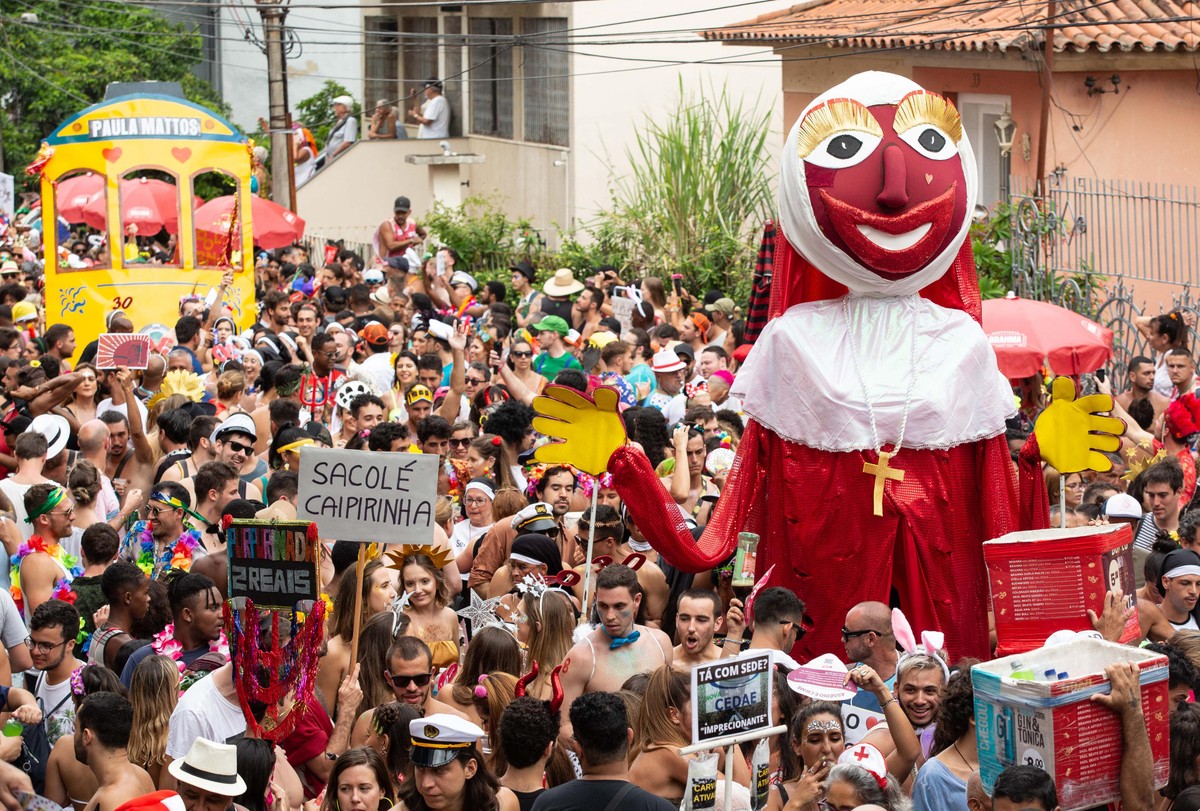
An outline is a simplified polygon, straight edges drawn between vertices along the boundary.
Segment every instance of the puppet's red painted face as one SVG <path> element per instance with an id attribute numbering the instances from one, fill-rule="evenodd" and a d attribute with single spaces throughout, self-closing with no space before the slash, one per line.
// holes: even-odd
<path id="1" fill-rule="evenodd" d="M 963 136 L 959 114 L 949 102 L 937 94 L 920 91 L 908 94 L 899 104 L 865 107 L 852 99 L 833 99 L 809 112 L 801 125 L 797 146 L 804 165 L 810 203 L 821 232 L 838 248 L 883 279 L 900 279 L 925 267 L 955 240 L 968 214 L 966 184 L 958 144 Z"/>

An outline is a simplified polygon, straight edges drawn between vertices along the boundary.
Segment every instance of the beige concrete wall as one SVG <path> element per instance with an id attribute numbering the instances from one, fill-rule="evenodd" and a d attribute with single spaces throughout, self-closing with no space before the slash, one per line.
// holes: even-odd
<path id="1" fill-rule="evenodd" d="M 414 140 L 360 141 L 297 191 L 297 213 L 306 220 L 306 230 L 309 235 L 368 243 L 379 224 L 390 217 L 395 197 L 409 196 L 417 222 L 433 203 L 428 166 L 406 163 L 407 154 L 441 154 L 438 140 Z M 485 163 L 462 165 L 463 195 L 490 197 L 507 210 L 512 218 L 528 217 L 549 242 L 558 233 L 553 226 L 564 221 L 564 167 L 553 166 L 561 157 L 561 148 L 474 136 L 450 139 L 451 152 L 483 154 Z"/>
<path id="2" fill-rule="evenodd" d="M 598 46 L 579 45 L 571 58 L 571 78 L 574 205 L 577 220 L 585 223 L 610 202 L 612 183 L 629 172 L 628 151 L 636 146 L 635 131 L 649 118 L 660 120 L 674 110 L 681 83 L 684 91 L 693 94 L 724 86 L 735 97 L 770 111 L 771 173 L 777 168 L 776 147 L 784 136 L 781 64 L 769 46 L 740 48 L 702 40 L 693 33 L 790 7 L 788 0 L 756 5 L 750 12 L 743 8 L 714 8 L 717 4 L 670 0 L 649 4 L 642 0 L 605 0 L 573 4 L 572 26 L 613 44 Z M 667 39 L 675 42 L 619 44 L 628 40 Z M 652 20 L 648 17 L 679 14 Z"/>

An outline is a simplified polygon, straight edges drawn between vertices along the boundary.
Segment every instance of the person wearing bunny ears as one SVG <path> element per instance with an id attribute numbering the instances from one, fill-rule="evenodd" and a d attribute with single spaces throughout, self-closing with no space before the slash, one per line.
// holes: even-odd
<path id="1" fill-rule="evenodd" d="M 941 653 L 945 638 L 940 632 L 926 631 L 921 633 L 919 642 L 907 619 L 899 609 L 893 609 L 891 619 L 892 630 L 898 644 L 904 652 L 898 658 L 895 681 L 895 697 L 921 740 L 923 756 L 927 758 L 931 747 L 935 720 L 942 695 L 949 680 L 949 669 Z M 863 738 L 863 742 L 876 746 L 887 758 L 897 747 L 886 724 L 878 724 Z"/>

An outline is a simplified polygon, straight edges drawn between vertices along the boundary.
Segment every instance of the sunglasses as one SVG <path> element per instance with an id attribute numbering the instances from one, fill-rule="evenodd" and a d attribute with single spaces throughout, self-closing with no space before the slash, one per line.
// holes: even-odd
<path id="1" fill-rule="evenodd" d="M 469 385 L 479 385 L 483 384 L 488 381 L 480 378 L 475 378 L 467 377 L 464 382 Z"/>
<path id="2" fill-rule="evenodd" d="M 230 440 L 227 443 L 230 448 L 236 453 L 242 453 L 249 454 L 253 452 L 253 446 Z"/>
<path id="3" fill-rule="evenodd" d="M 394 674 L 385 671 L 384 675 L 389 685 L 395 689 L 405 689 L 410 683 L 419 688 L 423 688 L 428 685 L 431 679 L 431 674 L 427 673 L 411 676 Z"/>
<path id="4" fill-rule="evenodd" d="M 841 631 L 841 634 L 843 641 L 869 634 L 875 634 L 882 637 L 881 633 L 873 629 L 868 629 L 853 631 L 843 627 Z"/>
<path id="5" fill-rule="evenodd" d="M 463 448 L 468 447 L 473 440 L 470 438 L 449 438 L 449 444 L 454 447 Z"/>
<path id="6" fill-rule="evenodd" d="M 529 358 L 533 355 L 532 351 L 510 351 L 510 357 L 519 358 Z"/>

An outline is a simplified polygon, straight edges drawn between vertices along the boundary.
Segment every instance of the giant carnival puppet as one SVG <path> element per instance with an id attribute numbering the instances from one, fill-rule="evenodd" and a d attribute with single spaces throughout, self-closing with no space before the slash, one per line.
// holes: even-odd
<path id="1" fill-rule="evenodd" d="M 810 103 L 788 135 L 781 165 L 779 203 L 782 234 L 777 242 L 768 323 L 736 377 L 734 394 L 743 401 L 748 424 L 714 516 L 697 542 L 676 505 L 659 483 L 643 451 L 625 442 L 611 397 L 597 389 L 595 402 L 553 386 L 539 404 L 535 428 L 566 442 L 539 449 L 539 459 L 568 461 L 589 448 L 601 457 L 638 528 L 669 563 L 691 572 L 705 571 L 729 559 L 740 531 L 759 533 L 758 572 L 774 567 L 770 585 L 788 586 L 803 598 L 815 625 L 794 651 L 802 660 L 840 648 L 839 630 L 848 609 L 860 601 L 896 598 L 915 628 L 942 631 L 951 655 L 988 658 L 987 592 L 981 544 L 1011 531 L 1047 526 L 1047 506 L 1035 439 L 1025 449 L 1021 476 L 1014 470 L 1005 437 L 1005 420 L 1015 413 L 1014 399 L 980 324 L 981 308 L 968 232 L 976 197 L 976 165 L 958 113 L 949 100 L 896 75 L 872 72 L 854 76 Z M 1084 419 L 1074 441 L 1087 451 L 1089 431 Z"/>

